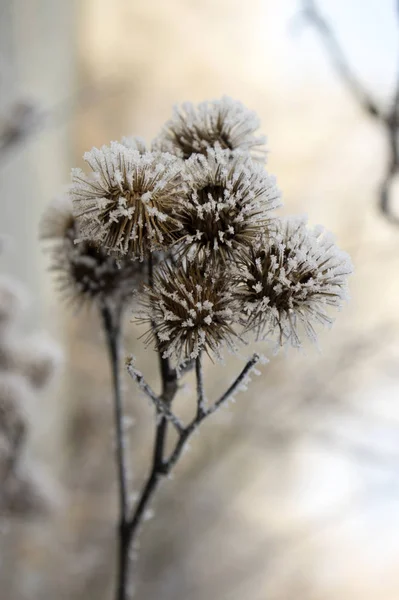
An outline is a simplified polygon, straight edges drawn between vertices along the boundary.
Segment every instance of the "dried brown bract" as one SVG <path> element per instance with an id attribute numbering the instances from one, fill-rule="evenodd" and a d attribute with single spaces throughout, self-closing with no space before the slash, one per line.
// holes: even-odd
<path id="1" fill-rule="evenodd" d="M 124 304 L 132 297 L 133 291 L 139 288 L 145 275 L 145 263 L 132 260 L 126 257 L 119 260 L 111 256 L 103 249 L 88 241 L 77 241 L 80 232 L 77 219 L 73 216 L 71 200 L 67 197 L 63 197 L 53 202 L 49 207 L 42 221 L 42 239 L 52 241 L 50 252 L 51 261 L 50 268 L 55 274 L 58 287 L 68 300 L 75 304 L 80 305 L 94 301 L 101 305 L 110 300 L 116 303 Z"/>
<path id="2" fill-rule="evenodd" d="M 140 303 L 142 310 L 138 320 L 152 325 L 146 341 L 155 341 L 156 347 L 164 357 L 174 357 L 178 363 L 190 359 L 196 358 L 203 349 L 210 356 L 220 357 L 221 349 L 224 344 L 234 351 L 239 339 L 234 327 L 237 311 L 237 307 L 231 287 L 231 280 L 223 271 L 215 269 L 205 269 L 203 265 L 184 262 L 176 269 L 166 263 L 159 268 L 154 277 L 153 287 L 147 286 Z"/>
<path id="3" fill-rule="evenodd" d="M 247 109 L 243 104 L 224 95 L 220 100 L 208 101 L 195 105 L 189 102 L 184 103 L 181 108 L 175 107 L 173 118 L 167 122 L 162 132 L 154 143 L 154 147 L 172 153 L 185 160 L 194 154 L 206 154 L 208 149 L 217 148 L 224 150 L 233 151 L 238 149 L 249 154 L 253 158 L 265 163 L 266 151 L 265 147 L 266 137 L 254 135 L 260 124 L 256 113 Z"/>
<path id="4" fill-rule="evenodd" d="M 277 333 L 279 345 L 289 344 L 295 347 L 301 347 L 300 327 L 310 340 L 317 341 L 314 324 L 331 325 L 333 320 L 326 310 L 330 307 L 340 308 L 347 295 L 347 279 L 353 269 L 348 255 L 337 248 L 331 236 L 319 227 L 312 230 L 307 228 L 305 219 L 296 218 L 276 220 L 276 230 L 272 236 L 267 236 L 251 250 L 247 258 L 241 262 L 237 277 L 237 285 L 238 295 L 242 304 L 246 329 L 256 331 L 257 338 L 274 337 Z"/>
<path id="5" fill-rule="evenodd" d="M 143 148 L 137 149 L 137 143 L 128 146 L 126 140 L 124 144 L 114 142 L 100 149 L 94 148 L 83 156 L 93 172 L 90 176 L 79 169 L 72 170 L 72 185 L 70 189 L 70 196 L 73 201 L 75 216 L 80 217 L 80 239 L 86 241 L 112 254 L 143 260 L 152 251 L 165 248 L 174 242 L 181 224 L 175 219 L 174 212 L 177 200 L 182 194 L 182 186 L 179 161 L 170 154 L 142 152 Z"/>
<path id="6" fill-rule="evenodd" d="M 251 247 L 272 218 L 270 211 L 280 205 L 280 194 L 273 177 L 268 174 L 263 167 L 240 153 L 231 154 L 218 150 L 209 150 L 205 156 L 199 155 L 192 156 L 185 164 L 184 179 L 187 189 L 187 196 L 181 203 L 179 218 L 182 224 L 180 250 L 190 261 L 210 259 L 214 262 L 233 260 L 244 250 Z"/>

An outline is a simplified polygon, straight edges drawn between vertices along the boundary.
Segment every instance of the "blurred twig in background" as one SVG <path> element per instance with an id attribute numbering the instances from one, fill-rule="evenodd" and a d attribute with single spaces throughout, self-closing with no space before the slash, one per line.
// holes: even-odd
<path id="1" fill-rule="evenodd" d="M 100 100 L 120 94 L 124 94 L 128 92 L 131 86 L 117 80 L 104 78 L 104 80 L 83 86 L 72 96 L 63 100 L 48 109 L 44 109 L 38 102 L 22 98 L 15 100 L 0 116 L 0 168 L 13 153 L 13 152 L 35 135 L 44 131 L 61 126 L 69 120 L 75 118 L 78 113 L 87 109 Z"/>
<path id="2" fill-rule="evenodd" d="M 386 111 L 379 106 L 357 76 L 342 48 L 333 27 L 320 10 L 315 0 L 303 0 L 303 15 L 307 20 L 318 32 L 332 65 L 340 79 L 350 92 L 363 111 L 371 118 L 378 122 L 385 131 L 388 147 L 388 154 L 386 171 L 379 188 L 378 206 L 383 215 L 392 223 L 399 224 L 399 217 L 392 212 L 392 192 L 395 177 L 399 175 L 399 146 L 398 142 L 399 130 L 399 71 L 398 69 L 396 84 L 390 108 Z M 396 2 L 396 10 L 399 21 L 399 2 Z"/>

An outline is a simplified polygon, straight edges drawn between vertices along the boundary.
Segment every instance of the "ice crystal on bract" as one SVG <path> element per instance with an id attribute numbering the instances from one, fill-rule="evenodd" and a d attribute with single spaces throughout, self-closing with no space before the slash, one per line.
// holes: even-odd
<path id="1" fill-rule="evenodd" d="M 142 155 L 148 152 L 150 152 L 149 151 L 144 140 L 144 139 L 139 136 L 124 136 L 126 137 L 122 137 L 121 143 L 128 148 L 135 150 L 136 150 Z"/>
<path id="2" fill-rule="evenodd" d="M 243 249 L 250 247 L 264 230 L 271 218 L 269 211 L 280 205 L 280 193 L 276 186 L 274 177 L 270 176 L 261 165 L 257 164 L 241 153 L 230 154 L 220 150 L 209 150 L 206 155 L 193 155 L 185 164 L 183 175 L 187 189 L 186 197 L 181 203 L 179 218 L 182 224 L 180 250 L 191 260 L 209 258 L 223 262 L 232 258 Z"/>
<path id="3" fill-rule="evenodd" d="M 328 307 L 340 308 L 347 295 L 347 279 L 352 271 L 352 266 L 348 255 L 337 248 L 331 236 L 318 226 L 312 230 L 307 228 L 305 219 L 293 218 L 276 221 L 276 230 L 272 237 L 266 237 L 251 250 L 247 258 L 243 260 L 238 277 L 238 294 L 243 307 L 245 325 L 247 330 L 255 330 L 258 338 L 278 335 L 279 345 L 288 344 L 298 348 L 301 344 L 300 327 L 312 341 L 316 341 L 316 333 L 313 324 L 331 325 L 333 320 L 327 312 Z"/>
<path id="4" fill-rule="evenodd" d="M 176 269 L 166 263 L 159 268 L 154 277 L 153 287 L 147 287 L 141 300 L 142 310 L 138 320 L 153 325 L 147 337 L 147 342 L 154 340 L 157 347 L 164 357 L 174 356 L 178 363 L 185 360 L 196 358 L 203 349 L 209 355 L 219 357 L 222 345 L 226 345 L 233 351 L 239 339 L 233 327 L 236 320 L 237 307 L 231 287 L 231 280 L 223 273 L 214 269 L 207 271 L 202 265 L 184 262 Z"/>
<path id="5" fill-rule="evenodd" d="M 197 153 L 204 154 L 208 149 L 217 147 L 232 151 L 238 149 L 250 153 L 253 158 L 264 162 L 266 154 L 265 145 L 266 137 L 253 135 L 260 125 L 259 120 L 255 112 L 249 110 L 239 102 L 225 96 L 221 100 L 208 101 L 195 105 L 189 102 L 184 103 L 180 108 L 175 106 L 173 118 L 167 122 L 162 132 L 155 141 L 154 147 L 174 154 L 180 158 L 187 159 L 193 154 Z"/>
<path id="6" fill-rule="evenodd" d="M 76 241 L 80 234 L 78 222 L 72 212 L 72 204 L 69 197 L 62 197 L 53 202 L 49 207 L 42 221 L 41 238 L 53 242 L 50 249 L 51 263 L 50 269 L 55 273 L 60 291 L 70 300 L 79 305 L 89 301 L 95 301 L 101 304 L 111 299 L 118 302 L 125 303 L 132 295 L 134 290 L 140 286 L 145 276 L 145 263 L 132 260 L 126 257 L 118 260 L 107 254 L 105 250 L 88 241 Z"/>
<path id="7" fill-rule="evenodd" d="M 83 156 L 93 172 L 90 176 L 79 169 L 72 170 L 72 184 L 70 193 L 74 206 L 74 214 L 80 218 L 80 238 L 94 243 L 110 252 L 122 256 L 128 254 L 130 258 L 142 260 L 147 254 L 155 249 L 167 247 L 173 241 L 180 226 L 173 213 L 177 200 L 182 194 L 179 161 L 170 154 L 143 152 L 136 141 L 131 143 L 125 140 L 124 144 L 112 141 L 110 146 L 104 146 L 100 149 L 94 148 Z"/>

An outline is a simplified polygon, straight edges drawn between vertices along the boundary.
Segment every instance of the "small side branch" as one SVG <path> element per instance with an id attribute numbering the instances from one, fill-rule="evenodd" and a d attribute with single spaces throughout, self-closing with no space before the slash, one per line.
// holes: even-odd
<path id="1" fill-rule="evenodd" d="M 353 72 L 331 25 L 320 11 L 315 0 L 303 0 L 304 15 L 319 33 L 335 70 L 352 95 L 367 115 L 377 120 L 385 130 L 388 146 L 388 157 L 386 171 L 379 188 L 378 206 L 383 215 L 391 222 L 395 224 L 399 224 L 399 218 L 392 213 L 391 206 L 391 197 L 394 180 L 399 171 L 399 146 L 398 142 L 399 126 L 399 72 L 398 70 L 396 85 L 390 109 L 386 112 L 379 108 L 370 95 Z M 396 1 L 396 10 L 399 24 L 399 2 Z"/>
<path id="2" fill-rule="evenodd" d="M 172 411 L 169 406 L 162 398 L 158 397 L 149 384 L 145 380 L 141 372 L 135 369 L 132 358 L 126 362 L 128 372 L 141 389 L 153 403 L 156 409 L 157 413 L 161 415 L 171 422 L 178 432 L 179 433 L 183 431 L 184 427 L 180 420 L 178 418 Z"/>
<path id="3" fill-rule="evenodd" d="M 319 10 L 314 0 L 304 0 L 303 4 L 305 16 L 318 31 L 324 44 L 331 61 L 336 71 L 363 109 L 372 117 L 381 118 L 383 116 L 379 108 L 369 94 L 360 82 L 351 68 L 334 32 L 328 21 Z"/>
<path id="4" fill-rule="evenodd" d="M 225 403 L 234 396 L 237 391 L 245 384 L 250 373 L 255 367 L 260 360 L 260 354 L 254 353 L 238 376 L 233 382 L 225 393 L 206 411 L 206 417 L 214 412 Z"/>
<path id="5" fill-rule="evenodd" d="M 169 458 L 165 463 L 163 473 L 165 474 L 169 474 L 179 459 L 184 448 L 188 440 L 204 420 L 206 418 L 212 414 L 234 396 L 239 389 L 247 380 L 250 373 L 255 367 L 260 360 L 260 357 L 256 352 L 248 361 L 240 373 L 227 390 L 215 403 L 208 408 L 200 412 L 198 412 L 193 420 L 184 430 L 181 434 L 173 451 Z"/>

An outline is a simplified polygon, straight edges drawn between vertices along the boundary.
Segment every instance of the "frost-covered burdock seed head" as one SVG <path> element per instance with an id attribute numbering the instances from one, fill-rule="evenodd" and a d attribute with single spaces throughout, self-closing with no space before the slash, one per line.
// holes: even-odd
<path id="1" fill-rule="evenodd" d="M 208 259 L 225 262 L 252 245 L 271 220 L 270 210 L 280 205 L 280 194 L 273 177 L 268 174 L 262 166 L 240 153 L 230 154 L 220 150 L 209 150 L 206 156 L 194 155 L 185 163 L 186 167 L 183 174 L 187 192 L 181 203 L 179 218 L 182 225 L 180 249 L 190 261 Z"/>
<path id="2" fill-rule="evenodd" d="M 105 248 L 109 252 L 122 256 L 127 254 L 133 259 L 142 259 L 153 250 L 166 247 L 174 240 L 179 227 L 178 221 L 174 218 L 173 211 L 177 200 L 182 193 L 179 162 L 172 155 L 158 153 L 144 152 L 135 144 L 130 144 L 125 140 L 124 144 L 112 141 L 110 146 L 104 146 L 100 149 L 94 148 L 83 156 L 93 172 L 90 176 L 79 169 L 73 169 L 70 195 L 73 201 L 75 215 L 80 218 L 80 238 Z"/>
<path id="3" fill-rule="evenodd" d="M 340 308 L 347 295 L 347 279 L 352 271 L 351 258 L 344 252 L 340 251 L 334 243 L 332 236 L 319 227 L 312 229 L 307 228 L 305 219 L 296 218 L 276 220 L 276 231 L 272 237 L 265 237 L 249 254 L 242 262 L 238 277 L 238 294 L 242 302 L 246 330 L 254 330 L 259 338 L 278 336 L 279 345 L 289 344 L 297 348 L 301 346 L 301 328 L 311 341 L 316 341 L 315 324 L 331 325 L 333 320 L 327 311 L 329 307 Z"/>
<path id="4" fill-rule="evenodd" d="M 202 350 L 210 356 L 220 357 L 221 347 L 225 345 L 233 352 L 239 339 L 233 328 L 237 313 L 237 306 L 232 293 L 231 280 L 218 270 L 206 271 L 201 265 L 184 262 L 176 270 L 167 263 L 163 264 L 155 274 L 152 288 L 147 287 L 141 301 L 142 310 L 138 317 L 139 322 L 153 324 L 146 339 L 147 343 L 154 341 L 157 348 L 164 357 L 174 357 L 178 363 L 198 357 Z"/>
<path id="5" fill-rule="evenodd" d="M 49 268 L 55 273 L 57 285 L 62 293 L 73 303 L 79 305 L 89 302 L 94 301 L 101 305 L 106 301 L 111 300 L 123 304 L 132 296 L 133 290 L 139 288 L 145 276 L 145 263 L 134 261 L 126 257 L 118 260 L 108 254 L 102 249 L 87 241 L 75 242 L 80 236 L 78 221 L 72 213 L 72 203 L 68 196 L 56 199 L 48 208 L 43 218 L 41 226 L 41 239 L 51 241 L 50 254 L 51 263 Z"/>
<path id="6" fill-rule="evenodd" d="M 260 124 L 259 120 L 255 112 L 249 110 L 239 102 L 225 96 L 221 100 L 208 101 L 195 105 L 189 102 L 183 103 L 181 107 L 175 107 L 172 119 L 167 122 L 161 133 L 154 143 L 154 148 L 172 153 L 185 160 L 195 153 L 205 154 L 209 148 L 219 148 L 232 151 L 238 149 L 250 153 L 252 158 L 265 162 L 266 152 L 265 147 L 266 137 L 254 135 Z"/>

